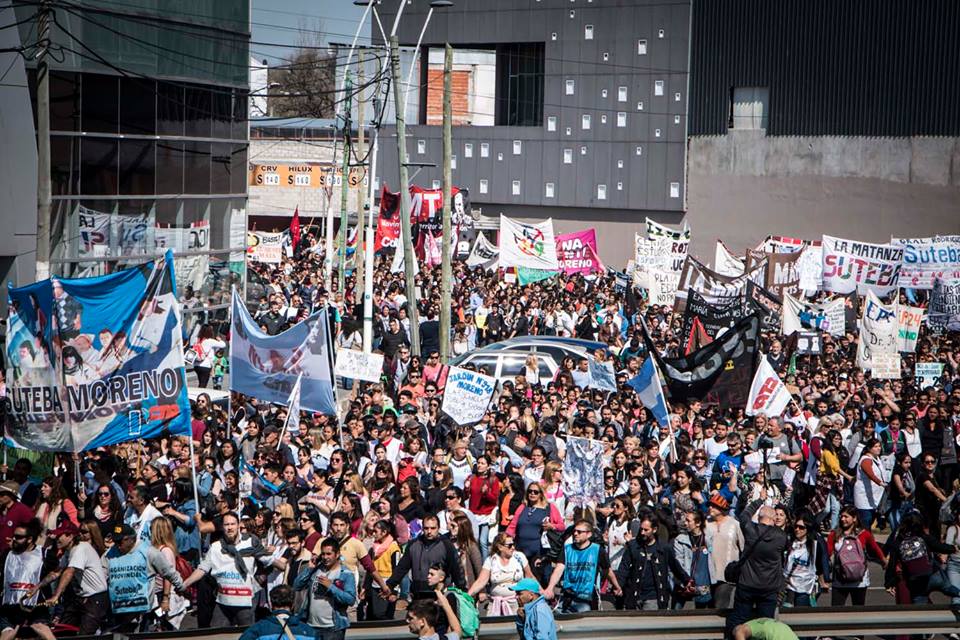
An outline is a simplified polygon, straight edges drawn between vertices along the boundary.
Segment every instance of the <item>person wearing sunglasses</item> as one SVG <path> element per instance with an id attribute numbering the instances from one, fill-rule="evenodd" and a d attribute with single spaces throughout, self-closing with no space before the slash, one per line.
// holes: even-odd
<path id="1" fill-rule="evenodd" d="M 28 627 L 43 640 L 53 640 L 55 636 L 49 626 L 49 617 L 47 608 L 39 605 L 38 589 L 43 571 L 43 551 L 36 545 L 41 528 L 39 520 L 31 520 L 25 524 L 19 525 L 13 530 L 10 552 L 4 557 L 2 602 L 3 610 L 3 619 L 0 627 L 3 631 L 3 637 L 15 637 L 19 628 Z M 13 570 L 7 571 L 8 564 Z M 13 629 L 12 635 L 7 634 Z"/>
<path id="2" fill-rule="evenodd" d="M 565 613 L 577 613 L 597 609 L 599 602 L 596 586 L 598 576 L 604 576 L 610 581 L 614 595 L 619 597 L 623 594 L 618 577 L 611 567 L 607 552 L 600 544 L 591 540 L 595 529 L 590 521 L 583 519 L 575 520 L 573 528 L 573 539 L 571 543 L 564 545 L 559 561 L 555 564 L 548 585 L 543 592 L 545 599 L 554 599 L 558 585 L 562 588 L 561 611 Z"/>
<path id="3" fill-rule="evenodd" d="M 818 593 L 830 589 L 825 577 L 829 574 L 830 557 L 827 553 L 826 543 L 816 531 L 814 519 L 808 514 L 804 514 L 793 524 L 784 570 L 786 584 L 782 603 L 782 607 L 814 607 Z"/>
<path id="4" fill-rule="evenodd" d="M 506 531 L 507 535 L 514 538 L 518 548 L 538 569 L 542 564 L 544 554 L 552 549 L 542 546 L 543 533 L 548 532 L 562 533 L 565 528 L 564 520 L 558 508 L 547 501 L 543 488 L 539 483 L 533 483 L 526 489 L 524 502 L 516 510 Z"/>

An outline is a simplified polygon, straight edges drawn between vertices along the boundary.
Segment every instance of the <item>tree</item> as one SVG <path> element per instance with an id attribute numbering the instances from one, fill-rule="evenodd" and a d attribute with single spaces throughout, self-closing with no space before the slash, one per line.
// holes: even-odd
<path id="1" fill-rule="evenodd" d="M 322 43 L 322 23 L 317 22 L 315 29 L 308 29 L 303 22 L 299 28 L 298 47 L 282 64 L 269 70 L 269 110 L 271 115 L 277 117 L 334 118 L 335 109 L 336 54 Z"/>

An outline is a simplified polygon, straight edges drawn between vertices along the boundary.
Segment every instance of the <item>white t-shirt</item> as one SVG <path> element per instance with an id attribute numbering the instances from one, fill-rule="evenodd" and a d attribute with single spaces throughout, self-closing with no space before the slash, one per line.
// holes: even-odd
<path id="1" fill-rule="evenodd" d="M 161 512 L 151 504 L 148 504 L 142 513 L 138 515 L 134 510 L 127 523 L 136 530 L 139 541 L 145 541 L 150 545 L 151 535 L 151 524 L 154 519 L 162 516 Z"/>
<path id="2" fill-rule="evenodd" d="M 108 587 L 106 571 L 100 557 L 90 543 L 80 540 L 70 551 L 67 563 L 67 568 L 73 568 L 80 575 L 80 596 L 86 598 L 107 591 Z"/>
<path id="3" fill-rule="evenodd" d="M 715 438 L 709 438 L 704 442 L 703 447 L 708 457 L 707 468 L 712 469 L 715 462 L 720 453 L 727 451 L 727 443 L 725 438 L 718 443 Z"/>
<path id="4" fill-rule="evenodd" d="M 510 559 L 505 564 L 499 554 L 487 557 L 484 561 L 482 567 L 490 572 L 490 578 L 489 582 L 492 596 L 508 597 L 515 593 L 509 589 L 523 578 L 525 569 L 528 565 L 528 561 L 522 552 L 514 551 Z"/>
<path id="5" fill-rule="evenodd" d="M 242 558 L 248 570 L 245 578 L 238 572 L 234 558 L 223 552 L 221 540 L 211 544 L 210 549 L 201 562 L 198 568 L 214 578 L 218 585 L 217 602 L 223 605 L 248 607 L 252 606 L 254 570 L 254 558 L 251 556 Z M 240 550 L 251 547 L 250 537 L 240 539 L 236 546 Z"/>

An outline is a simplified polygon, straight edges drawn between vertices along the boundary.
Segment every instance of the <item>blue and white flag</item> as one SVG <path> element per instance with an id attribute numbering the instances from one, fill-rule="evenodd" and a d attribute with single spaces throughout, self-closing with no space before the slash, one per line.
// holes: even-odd
<path id="1" fill-rule="evenodd" d="M 637 393 L 643 405 L 651 411 L 659 424 L 665 426 L 669 424 L 669 414 L 663 389 L 653 361 L 653 356 L 647 358 L 636 376 L 627 382 Z"/>
<path id="2" fill-rule="evenodd" d="M 293 391 L 298 377 L 302 375 L 300 401 L 302 409 L 332 415 L 336 414 L 331 372 L 328 333 L 327 312 L 316 313 L 278 335 L 271 336 L 264 333 L 250 315 L 238 294 L 234 290 L 230 356 L 231 390 L 275 404 L 286 405 Z"/>
<path id="3" fill-rule="evenodd" d="M 4 435 L 8 445 L 38 451 L 76 452 L 132 440 L 191 433 L 191 419 L 184 366 L 180 304 L 177 300 L 172 252 L 164 258 L 101 277 L 69 279 L 51 279 L 8 290 L 7 349 L 8 418 Z"/>

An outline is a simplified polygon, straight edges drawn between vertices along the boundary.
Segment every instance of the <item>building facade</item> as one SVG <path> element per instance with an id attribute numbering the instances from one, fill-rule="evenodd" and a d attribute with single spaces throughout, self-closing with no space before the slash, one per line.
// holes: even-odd
<path id="1" fill-rule="evenodd" d="M 245 241 L 248 134 L 249 0 L 199 0 L 186 5 L 131 0 L 123 3 L 93 0 L 80 7 L 54 5 L 50 83 L 51 172 L 53 196 L 51 240 L 51 272 L 64 277 L 104 274 L 174 249 L 179 293 L 186 300 L 185 311 L 226 308 L 231 284 L 242 284 Z M 0 242 L 0 265 L 7 267 L 7 279 L 22 284 L 33 280 L 36 225 L 37 157 L 34 126 L 36 70 L 31 53 L 36 42 L 36 2 L 0 5 L 0 24 L 20 23 L 18 28 L 0 31 L 25 49 L 27 62 L 17 55 L 3 54 L 2 67 L 9 70 L 8 84 L 0 87 L 0 135 L 6 142 L 3 163 L 23 165 L 0 179 L 11 207 L 0 207 L 0 220 L 16 229 L 16 244 Z"/>
<path id="2" fill-rule="evenodd" d="M 429 48 L 429 73 L 421 73 L 419 85 L 429 108 L 438 82 L 436 50 L 448 40 L 456 49 L 491 50 L 496 56 L 495 80 L 487 90 L 496 100 L 495 127 L 454 126 L 454 184 L 469 186 L 474 207 L 490 220 L 502 213 L 528 219 L 553 218 L 559 231 L 597 227 L 601 256 L 615 267 L 631 258 L 633 235 L 647 216 L 665 224 L 688 222 L 693 230 L 692 251 L 709 262 L 717 237 L 741 252 L 770 233 L 814 238 L 824 233 L 875 241 L 904 236 L 960 232 L 960 110 L 956 106 L 960 85 L 960 4 L 946 0 L 918 3 L 907 0 L 836 3 L 819 0 L 687 0 L 672 2 L 632 0 L 458 0 L 454 7 L 435 11 L 423 37 Z M 435 162 L 438 168 L 424 168 L 416 182 L 427 185 L 440 178 L 441 132 L 423 110 L 406 116 L 408 163 Z M 414 45 L 428 11 L 428 0 L 415 0 L 406 7 L 398 32 L 401 45 Z M 392 129 L 382 139 L 379 178 L 395 185 L 397 158 Z"/>

